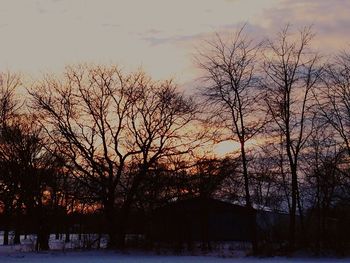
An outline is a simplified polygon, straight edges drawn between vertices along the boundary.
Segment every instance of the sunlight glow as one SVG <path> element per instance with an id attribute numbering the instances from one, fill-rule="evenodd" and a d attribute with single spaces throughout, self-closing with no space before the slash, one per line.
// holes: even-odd
<path id="1" fill-rule="evenodd" d="M 240 150 L 240 146 L 239 142 L 233 141 L 225 141 L 217 144 L 213 146 L 214 153 L 220 157 L 227 156 L 225 155 L 235 154 L 239 152 Z M 253 139 L 247 142 L 246 143 L 246 149 L 249 150 L 255 147 L 259 144 L 257 140 L 256 140 Z"/>

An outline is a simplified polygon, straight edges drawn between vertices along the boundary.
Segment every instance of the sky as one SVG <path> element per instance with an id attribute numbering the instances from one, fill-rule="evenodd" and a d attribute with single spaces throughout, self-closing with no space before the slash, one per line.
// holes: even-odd
<path id="1" fill-rule="evenodd" d="M 155 79 L 174 78 L 183 90 L 191 92 L 197 84 L 196 80 L 199 76 L 199 71 L 194 67 L 193 56 L 205 39 L 210 40 L 214 33 L 231 34 L 244 25 L 247 32 L 254 38 L 261 40 L 266 37 L 272 37 L 288 23 L 295 29 L 311 25 L 316 35 L 313 45 L 324 54 L 330 54 L 342 49 L 350 49 L 350 0 L 0 0 L 0 71 L 7 70 L 19 72 L 34 80 L 45 73 L 62 73 L 65 66 L 79 63 L 114 64 L 127 71 L 132 71 L 141 68 Z M 224 142 L 214 146 L 214 153 L 225 154 L 236 148 L 235 143 Z"/>
<path id="2" fill-rule="evenodd" d="M 344 0 L 194 0 L 0 0 L 0 70 L 12 70 L 34 75 L 50 72 L 60 72 L 67 64 L 92 63 L 117 64 L 128 70 L 135 70 L 140 67 L 156 79 L 173 78 L 186 88 L 198 75 L 193 63 L 193 54 L 203 39 L 210 38 L 213 32 L 232 32 L 244 24 L 249 32 L 257 37 L 273 35 L 287 23 L 291 23 L 296 28 L 312 24 L 317 36 L 318 47 L 327 51 L 348 47 L 350 42 L 350 1 Z"/>

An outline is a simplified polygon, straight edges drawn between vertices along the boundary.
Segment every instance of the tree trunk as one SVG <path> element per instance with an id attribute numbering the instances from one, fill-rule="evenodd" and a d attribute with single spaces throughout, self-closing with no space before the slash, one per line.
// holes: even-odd
<path id="1" fill-rule="evenodd" d="M 49 245 L 50 229 L 49 225 L 47 221 L 47 217 L 43 207 L 41 206 L 36 209 L 37 223 L 38 223 L 37 230 L 37 248 L 36 246 L 37 251 L 42 250 L 49 250 Z"/>
<path id="2" fill-rule="evenodd" d="M 296 218 L 297 198 L 297 187 L 298 189 L 297 182 L 297 174 L 295 165 L 291 165 L 292 183 L 292 194 L 291 207 L 290 216 L 289 235 L 289 249 L 292 253 L 295 249 L 295 244 L 296 224 Z"/>
<path id="3" fill-rule="evenodd" d="M 116 248 L 123 250 L 124 249 L 126 244 L 125 245 L 126 229 L 126 223 L 125 216 L 121 216 L 120 219 L 119 221 L 118 219 L 118 224 L 116 236 Z"/>
<path id="4" fill-rule="evenodd" d="M 109 238 L 107 246 L 110 249 L 116 248 L 117 243 L 116 236 L 116 226 L 115 217 L 114 204 L 110 201 L 109 200 L 105 203 L 104 208 L 104 212 L 106 220 L 107 226 L 107 233 Z"/>
<path id="5" fill-rule="evenodd" d="M 245 193 L 245 197 L 246 207 L 247 207 L 251 208 L 252 206 L 250 197 L 249 186 L 248 170 L 247 165 L 247 161 L 245 149 L 245 144 L 243 141 L 239 144 L 241 144 L 241 153 L 243 172 L 244 181 Z"/>
<path id="6" fill-rule="evenodd" d="M 7 228 L 4 230 L 3 245 L 8 245 L 9 243 L 9 231 L 7 227 L 8 226 L 4 226 Z"/>
<path id="7" fill-rule="evenodd" d="M 65 239 L 65 243 L 71 242 L 70 241 L 70 237 L 69 228 L 66 228 Z"/>
<path id="8" fill-rule="evenodd" d="M 116 248 L 120 249 L 124 249 L 126 244 L 125 243 L 126 232 L 128 219 L 129 217 L 130 206 L 129 202 L 125 202 L 120 212 L 118 217 L 117 232 L 116 234 L 117 238 Z"/>
<path id="9" fill-rule="evenodd" d="M 134 199 L 135 194 L 139 186 L 146 174 L 149 167 L 149 163 L 144 163 L 139 173 L 136 175 L 125 200 L 120 211 L 118 220 L 117 229 L 117 240 L 116 247 L 120 249 L 124 249 L 125 247 L 125 240 L 126 234 L 127 224 L 129 217 L 130 210 L 132 206 Z"/>
<path id="10" fill-rule="evenodd" d="M 14 237 L 13 244 L 20 244 L 20 234 L 21 224 L 20 219 L 22 216 L 22 214 L 19 207 L 16 207 L 15 224 L 15 232 Z"/>
<path id="11" fill-rule="evenodd" d="M 20 244 L 20 231 L 18 226 L 16 226 L 14 238 L 14 244 Z"/>
<path id="12" fill-rule="evenodd" d="M 292 145 L 290 136 L 289 125 L 287 125 L 286 138 L 286 149 L 289 162 L 290 169 L 292 182 L 291 183 L 291 207 L 290 211 L 289 234 L 289 246 L 288 248 L 290 253 L 294 252 L 295 248 L 296 223 L 296 215 L 298 192 L 297 166 L 297 157 L 296 155 L 292 153 Z"/>
<path id="13" fill-rule="evenodd" d="M 301 235 L 301 240 L 299 240 L 303 243 L 299 245 L 301 245 L 305 248 L 308 242 L 308 233 L 307 233 L 305 228 L 304 227 L 304 218 L 302 208 L 300 195 L 299 191 L 299 187 L 297 187 L 297 203 L 299 214 L 298 219 L 299 217 L 300 231 Z"/>
<path id="14" fill-rule="evenodd" d="M 320 253 L 321 249 L 321 239 L 322 235 L 321 224 L 321 216 L 320 193 L 320 188 L 319 175 L 317 172 L 316 176 L 317 184 L 317 190 L 316 194 L 317 202 L 316 208 L 317 206 L 317 230 L 316 236 L 317 238 L 316 249 L 317 257 Z"/>
<path id="15" fill-rule="evenodd" d="M 4 232 L 3 241 L 3 245 L 8 245 L 9 243 L 9 230 L 10 226 L 9 228 L 10 217 L 8 211 L 7 206 L 5 205 L 3 214 L 4 218 Z"/>
<path id="16" fill-rule="evenodd" d="M 242 159 L 243 175 L 244 179 L 245 195 L 245 199 L 246 207 L 250 209 L 254 213 L 251 200 L 249 188 L 249 179 L 247 163 L 247 159 L 245 149 L 245 143 L 246 142 L 242 141 L 240 142 L 241 146 L 241 153 Z M 256 222 L 256 217 L 254 214 L 252 222 L 252 246 L 253 254 L 256 255 L 258 251 L 257 231 Z"/>
<path id="17" fill-rule="evenodd" d="M 43 228 L 42 228 L 38 231 L 37 236 L 37 251 L 41 250 L 46 251 L 44 250 L 49 250 L 49 233 Z"/>

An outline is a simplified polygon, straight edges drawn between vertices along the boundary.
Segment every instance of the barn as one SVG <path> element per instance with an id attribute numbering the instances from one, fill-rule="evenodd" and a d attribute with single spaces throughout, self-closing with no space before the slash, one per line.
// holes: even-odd
<path id="1" fill-rule="evenodd" d="M 163 243 L 192 244 L 198 242 L 209 244 L 213 242 L 242 241 L 251 243 L 255 240 L 256 230 L 256 210 L 215 199 L 207 198 L 193 198 L 186 200 L 176 201 L 158 209 L 153 213 L 148 231 L 148 238 L 153 241 Z"/>

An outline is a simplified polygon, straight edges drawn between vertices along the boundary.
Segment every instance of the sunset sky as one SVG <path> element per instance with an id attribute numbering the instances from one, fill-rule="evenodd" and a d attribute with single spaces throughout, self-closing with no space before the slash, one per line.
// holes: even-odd
<path id="1" fill-rule="evenodd" d="M 232 32 L 246 22 L 248 31 L 260 37 L 271 35 L 288 22 L 297 27 L 313 24 L 317 35 L 316 41 L 319 48 L 327 51 L 348 47 L 350 42 L 350 1 L 343 0 L 197 0 L 81 0 L 0 0 L 0 70 L 8 69 L 36 75 L 48 71 L 61 71 L 64 65 L 83 62 L 106 63 L 116 63 L 127 69 L 135 69 L 141 67 L 155 78 L 173 77 L 186 88 L 196 76 L 191 57 L 202 38 L 209 38 L 213 32 Z"/>
<path id="2" fill-rule="evenodd" d="M 317 34 L 313 45 L 324 54 L 329 54 L 338 50 L 350 48 L 350 1 L 346 0 L 202 0 L 56 0 L 0 0 L 0 70 L 19 71 L 27 76 L 35 78 L 46 72 L 62 72 L 65 65 L 82 63 L 109 64 L 116 64 L 127 70 L 135 70 L 141 67 L 155 79 L 174 78 L 183 90 L 192 91 L 196 85 L 195 79 L 199 77 L 193 62 L 193 55 L 204 39 L 210 39 L 214 32 L 230 34 L 245 24 L 247 32 L 257 39 L 272 36 L 289 22 L 296 29 L 311 25 Z M 237 147 L 234 143 L 225 142 L 215 146 L 214 152 L 223 154 Z"/>

